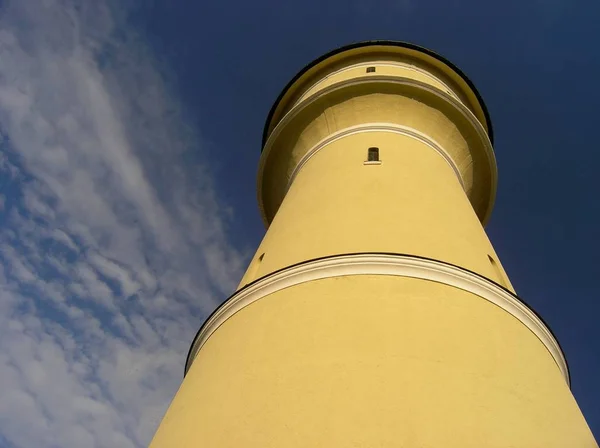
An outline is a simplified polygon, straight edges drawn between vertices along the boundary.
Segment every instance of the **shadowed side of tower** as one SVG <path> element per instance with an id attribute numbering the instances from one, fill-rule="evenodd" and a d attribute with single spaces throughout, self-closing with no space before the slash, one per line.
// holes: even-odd
<path id="1" fill-rule="evenodd" d="M 491 126 L 485 105 L 468 79 L 454 65 L 428 50 L 404 43 L 377 41 L 352 45 L 329 53 L 306 67 L 283 91 L 267 119 L 258 178 L 258 201 L 268 230 L 235 294 L 204 323 L 190 349 L 183 382 L 150 447 L 350 447 L 598 447 L 569 389 L 567 367 L 559 345 L 542 320 L 517 297 L 481 225 L 491 214 L 496 188 L 496 166 L 491 141 Z"/>

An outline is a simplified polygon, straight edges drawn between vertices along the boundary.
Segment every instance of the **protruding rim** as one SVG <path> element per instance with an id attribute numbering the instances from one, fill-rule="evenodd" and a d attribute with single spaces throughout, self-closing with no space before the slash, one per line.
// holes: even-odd
<path id="1" fill-rule="evenodd" d="M 490 195 L 485 208 L 481 214 L 478 206 L 475 210 L 483 226 L 489 221 L 494 206 L 497 184 L 497 168 L 492 143 L 484 123 L 477 116 L 475 111 L 462 101 L 437 88 L 416 80 L 383 75 L 366 78 L 347 80 L 325 87 L 317 93 L 309 96 L 305 99 L 292 107 L 289 111 L 285 111 L 270 130 L 262 152 L 257 175 L 257 199 L 261 215 L 266 228 L 268 228 L 281 202 L 280 201 L 271 215 L 267 215 L 264 204 L 263 187 L 266 165 L 275 141 L 280 137 L 280 133 L 307 108 L 334 91 L 364 83 L 385 83 L 407 85 L 429 95 L 435 95 L 451 105 L 469 121 L 472 127 L 477 133 L 490 165 Z M 289 97 L 284 101 L 290 101 Z M 479 114 L 483 113 L 481 108 Z"/>
<path id="2" fill-rule="evenodd" d="M 205 321 L 192 341 L 186 360 L 184 372 L 185 377 L 202 345 L 223 322 L 240 310 L 257 299 L 247 299 L 258 292 L 258 299 L 277 291 L 303 282 L 336 276 L 368 274 L 379 275 L 395 275 L 433 281 L 470 292 L 499 306 L 529 328 L 540 340 L 549 351 L 563 374 L 568 386 L 571 382 L 568 365 L 561 346 L 549 326 L 537 313 L 512 291 L 490 279 L 466 268 L 450 263 L 425 257 L 405 254 L 380 252 L 366 252 L 325 256 L 297 263 L 275 271 L 255 280 L 238 290 L 217 308 Z M 330 268 L 353 265 L 351 269 L 340 272 L 332 273 Z M 387 265 L 393 269 L 367 269 L 368 265 Z M 399 272 L 399 267 L 406 271 L 407 267 L 414 272 Z M 319 276 L 318 270 L 325 274 Z"/>
<path id="3" fill-rule="evenodd" d="M 489 138 L 493 145 L 493 131 L 491 119 L 488 110 L 482 97 L 471 80 L 455 65 L 447 59 L 440 55 L 426 48 L 406 42 L 386 40 L 374 40 L 359 42 L 341 47 L 333 50 L 319 57 L 307 65 L 292 78 L 280 93 L 270 110 L 263 130 L 262 145 L 263 149 L 268 138 L 272 120 L 283 99 L 293 85 L 305 74 L 311 69 L 327 59 L 338 54 L 354 49 L 371 46 L 392 46 L 404 48 L 417 51 L 427 55 L 441 62 L 457 74 L 468 86 L 475 96 L 483 113 L 485 120 L 484 126 L 486 127 Z"/>

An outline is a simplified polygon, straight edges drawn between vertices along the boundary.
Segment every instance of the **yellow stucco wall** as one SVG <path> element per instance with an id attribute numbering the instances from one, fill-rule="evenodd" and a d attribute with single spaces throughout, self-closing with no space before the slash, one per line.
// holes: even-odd
<path id="1" fill-rule="evenodd" d="M 444 86 L 441 90 L 449 90 L 465 104 L 469 107 L 487 129 L 483 108 L 474 91 L 470 88 L 461 75 L 448 67 L 446 63 L 419 50 L 405 47 L 385 45 L 369 45 L 349 49 L 329 55 L 326 59 L 314 64 L 302 73 L 301 79 L 296 79 L 292 85 L 288 86 L 283 96 L 274 111 L 269 127 L 270 132 L 274 127 L 289 110 L 297 105 L 301 97 L 306 98 L 309 90 L 319 90 L 318 86 L 328 82 L 331 77 L 349 70 L 358 65 L 369 66 L 403 65 L 427 74 L 427 78 L 436 80 Z M 363 73 L 356 72 L 357 77 L 370 76 Z M 388 69 L 380 67 L 379 71 Z M 414 74 L 407 77 L 415 77 Z"/>
<path id="2" fill-rule="evenodd" d="M 482 226 L 493 207 L 496 185 L 496 169 L 483 108 L 473 90 L 447 65 L 414 49 L 369 46 L 338 53 L 310 68 L 287 90 L 273 113 L 258 173 L 258 200 L 268 230 L 239 286 L 240 294 L 281 274 L 283 287 L 224 313 L 203 344 L 195 346 L 188 372 L 152 443 L 151 448 L 226 447 L 400 447 L 593 448 L 598 447 L 569 389 L 554 352 L 552 335 L 541 336 L 517 318 L 520 302 L 512 295 L 504 308 L 484 298 L 498 293 L 483 285 L 480 296 L 432 277 L 352 274 L 285 284 L 286 267 L 316 259 L 354 253 L 393 253 L 436 260 L 473 278 L 483 277 L 514 291 Z M 381 164 L 365 164 L 369 147 L 378 147 Z M 367 66 L 379 67 L 375 74 L 366 73 Z M 236 294 L 220 310 L 235 302 Z"/>
<path id="3" fill-rule="evenodd" d="M 201 349 L 154 440 L 151 448 L 232 447 L 321 447 L 492 448 L 591 448 L 597 446 L 556 364 L 544 346 L 526 327 L 505 311 L 465 291 L 429 281 L 390 276 L 351 276 L 314 281 L 279 291 L 248 306 L 226 321 Z"/>
<path id="4" fill-rule="evenodd" d="M 501 278 L 490 263 L 488 256 L 497 257 L 453 170 L 445 159 L 433 149 L 418 140 L 391 132 L 368 132 L 348 136 L 331 143 L 311 157 L 295 178 L 256 254 L 255 260 L 241 282 L 241 286 L 278 269 L 306 260 L 337 254 L 363 252 L 387 252 L 408 254 L 432 258 L 454 264 L 479 273 L 510 288 L 506 275 Z M 381 165 L 365 165 L 368 147 L 379 147 Z M 256 258 L 263 256 L 262 260 L 256 270 Z"/>
<path id="5" fill-rule="evenodd" d="M 335 134 L 353 127 L 379 123 L 386 123 L 414 129 L 438 143 L 452 159 L 459 169 L 465 183 L 465 192 L 482 220 L 492 203 L 495 190 L 495 168 L 493 154 L 486 151 L 485 144 L 489 142 L 482 127 L 464 106 L 462 110 L 447 102 L 447 98 L 403 83 L 402 78 L 396 83 L 392 82 L 397 78 L 390 78 L 387 82 L 383 80 L 371 83 L 352 85 L 300 103 L 298 107 L 289 112 L 268 141 L 262 156 L 259 174 L 259 202 L 263 209 L 266 220 L 270 222 L 285 194 L 285 188 L 293 171 L 305 155 L 316 145 Z"/>

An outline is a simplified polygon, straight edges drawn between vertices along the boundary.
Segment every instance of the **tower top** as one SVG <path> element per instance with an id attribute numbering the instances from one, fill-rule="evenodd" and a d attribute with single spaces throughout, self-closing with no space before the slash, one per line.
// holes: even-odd
<path id="1" fill-rule="evenodd" d="M 263 130 L 262 141 L 263 149 L 272 130 L 300 96 L 304 93 L 315 83 L 338 66 L 343 65 L 348 59 L 358 59 L 364 55 L 376 53 L 406 57 L 413 61 L 417 61 L 429 66 L 429 69 L 438 70 L 443 77 L 450 80 L 458 90 L 457 94 L 463 98 L 470 109 L 485 128 L 493 145 L 493 129 L 491 120 L 488 110 L 482 97 L 471 80 L 454 64 L 444 57 L 429 49 L 407 42 L 388 40 L 369 40 L 346 45 L 333 50 L 319 57 L 308 64 L 293 77 L 280 93 L 270 110 Z"/>
<path id="2" fill-rule="evenodd" d="M 472 82 L 451 62 L 431 51 L 415 45 L 401 42 L 377 40 L 357 43 L 339 48 L 320 57 L 301 70 L 284 89 L 271 109 L 264 128 L 261 158 L 258 175 L 258 202 L 266 226 L 271 222 L 298 172 L 316 152 L 333 141 L 348 135 L 367 131 L 409 134 L 440 153 L 451 166 L 481 221 L 485 224 L 490 216 L 496 194 L 497 170 L 492 144 L 492 128 L 487 108 Z"/>

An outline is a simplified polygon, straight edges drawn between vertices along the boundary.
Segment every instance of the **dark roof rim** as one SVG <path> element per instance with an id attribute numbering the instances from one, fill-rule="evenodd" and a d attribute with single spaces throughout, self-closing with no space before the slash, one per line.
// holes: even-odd
<path id="1" fill-rule="evenodd" d="M 493 129 L 490 115 L 483 98 L 471 80 L 467 77 L 465 73 L 449 60 L 435 52 L 424 47 L 406 42 L 389 40 L 372 40 L 358 42 L 337 48 L 326 53 L 311 62 L 298 72 L 287 84 L 278 96 L 270 110 L 265 123 L 263 130 L 261 152 L 265 145 L 268 137 L 270 123 L 281 101 L 292 85 L 309 70 L 321 62 L 335 55 L 352 49 L 370 46 L 382 45 L 395 46 L 409 49 L 419 51 L 432 57 L 443 63 L 458 74 L 466 83 L 474 93 L 482 108 L 488 130 L 488 136 L 493 146 L 494 139 Z"/>

